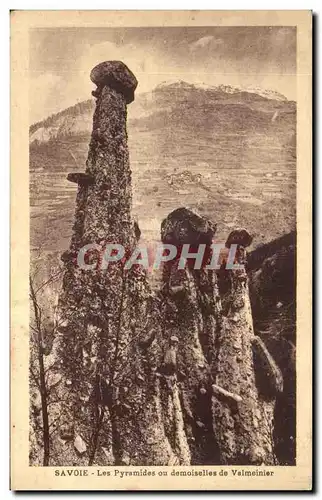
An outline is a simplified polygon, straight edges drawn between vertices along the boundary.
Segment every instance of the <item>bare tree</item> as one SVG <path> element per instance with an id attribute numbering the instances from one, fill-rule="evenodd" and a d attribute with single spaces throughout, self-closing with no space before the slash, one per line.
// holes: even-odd
<path id="1" fill-rule="evenodd" d="M 44 280 L 40 285 L 36 284 L 39 277 L 39 268 L 35 265 L 33 276 L 29 276 L 29 293 L 31 310 L 30 333 L 30 382 L 36 401 L 40 395 L 40 408 L 31 401 L 32 415 L 32 425 L 35 431 L 38 435 L 37 444 L 43 448 L 43 465 L 48 467 L 50 455 L 50 428 L 49 405 L 52 403 L 51 398 L 55 384 L 49 385 L 48 376 L 54 366 L 46 364 L 45 357 L 50 353 L 54 337 L 54 331 L 53 322 L 51 319 L 50 306 L 44 297 L 47 297 L 43 290 L 47 289 L 51 293 L 50 289 L 56 281 L 58 281 L 62 272 L 60 268 L 50 273 L 49 278 Z"/>

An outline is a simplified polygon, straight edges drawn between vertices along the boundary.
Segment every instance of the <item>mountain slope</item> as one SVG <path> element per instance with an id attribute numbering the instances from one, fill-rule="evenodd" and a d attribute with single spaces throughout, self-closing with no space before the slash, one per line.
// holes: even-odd
<path id="1" fill-rule="evenodd" d="M 255 89 L 246 90 L 225 86 L 212 87 L 198 86 L 183 82 L 163 83 L 150 93 L 138 95 L 128 109 L 128 128 L 130 155 L 133 180 L 133 205 L 145 240 L 158 240 L 161 220 L 171 211 L 179 206 L 195 208 L 218 224 L 217 239 L 224 239 L 232 226 L 247 226 L 253 232 L 255 247 L 295 228 L 296 104 L 277 93 Z M 31 211 L 31 242 L 34 247 L 42 246 L 51 251 L 59 251 L 67 247 L 71 231 L 76 192 L 76 186 L 67 182 L 66 177 L 70 171 L 84 171 L 92 122 L 94 101 L 88 100 L 30 127 Z"/>

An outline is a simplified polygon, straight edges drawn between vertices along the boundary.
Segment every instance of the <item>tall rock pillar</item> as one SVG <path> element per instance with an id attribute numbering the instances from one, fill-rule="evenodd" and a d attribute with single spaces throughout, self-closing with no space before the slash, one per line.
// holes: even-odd
<path id="1" fill-rule="evenodd" d="M 65 263 L 62 294 L 60 298 L 57 319 L 56 353 L 62 364 L 63 380 L 59 391 L 61 400 L 55 411 L 60 414 L 53 454 L 59 456 L 58 464 L 97 465 L 111 464 L 126 465 L 166 465 L 174 453 L 165 434 L 156 371 L 162 360 L 162 344 L 160 322 L 156 311 L 155 298 L 151 292 L 144 269 L 134 266 L 128 269 L 124 265 L 137 243 L 138 234 L 131 217 L 131 176 L 126 130 L 127 104 L 133 101 L 137 80 L 122 62 L 112 61 L 99 64 L 91 71 L 91 79 L 98 87 L 93 93 L 97 100 L 93 120 L 93 129 L 85 173 L 69 174 L 69 180 L 78 183 L 75 220 L 70 248 L 62 257 Z M 104 255 L 110 244 L 120 245 L 124 250 L 124 258 L 113 262 L 105 262 Z M 121 250 L 116 247 L 113 254 L 108 250 L 107 255 L 114 258 Z"/>
<path id="2" fill-rule="evenodd" d="M 236 244 L 236 261 L 229 263 L 235 267 L 227 270 L 228 261 L 224 261 L 219 272 L 219 288 L 221 292 L 223 309 L 223 319 L 222 328 L 217 339 L 216 353 L 212 363 L 213 391 L 212 404 L 214 433 L 218 444 L 221 464 L 267 465 L 275 463 L 273 435 L 273 418 L 276 394 L 283 390 L 283 382 L 281 373 L 262 341 L 254 335 L 246 268 L 246 248 L 252 241 L 246 230 L 234 230 L 229 236 L 226 243 L 227 249 Z"/>
<path id="3" fill-rule="evenodd" d="M 177 248 L 177 258 L 165 263 L 163 274 L 163 293 L 162 312 L 164 319 L 164 334 L 170 338 L 175 335 L 178 339 L 177 368 L 178 387 L 184 416 L 185 430 L 189 444 L 193 464 L 212 463 L 217 463 L 218 458 L 212 426 L 211 399 L 212 395 L 211 378 L 211 367 L 215 352 L 216 338 L 220 329 L 221 307 L 215 271 L 211 269 L 207 269 L 207 265 L 211 259 L 211 246 L 216 229 L 216 225 L 188 208 L 182 207 L 170 213 L 161 225 L 161 239 L 164 244 L 171 244 Z M 190 255 L 196 252 L 204 245 L 203 263 L 195 269 L 196 259 L 188 259 L 183 269 L 180 265 L 180 258 L 184 245 L 188 245 Z"/>

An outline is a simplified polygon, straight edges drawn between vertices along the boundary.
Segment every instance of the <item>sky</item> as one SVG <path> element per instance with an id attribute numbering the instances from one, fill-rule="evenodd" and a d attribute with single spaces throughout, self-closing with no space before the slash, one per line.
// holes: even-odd
<path id="1" fill-rule="evenodd" d="M 122 60 L 136 76 L 139 82 L 137 93 L 152 91 L 159 83 L 171 80 L 183 80 L 194 84 L 202 83 L 213 85 L 223 84 L 247 87 L 259 87 L 280 92 L 289 99 L 296 100 L 296 27 L 249 27 L 182 27 L 150 28 L 50 28 L 31 30 L 30 35 L 29 85 L 30 123 L 34 123 L 81 101 L 91 98 L 91 92 L 95 87 L 90 80 L 89 73 L 96 64 L 105 60 Z"/>

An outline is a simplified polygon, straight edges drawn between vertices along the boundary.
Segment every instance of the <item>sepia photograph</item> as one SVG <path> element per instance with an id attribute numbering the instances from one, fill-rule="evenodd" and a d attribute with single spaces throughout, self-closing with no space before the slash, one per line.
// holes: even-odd
<path id="1" fill-rule="evenodd" d="M 28 381 L 28 421 L 24 422 L 28 443 L 27 467 L 35 473 L 48 467 L 53 477 L 90 475 L 123 477 L 155 475 L 154 467 L 165 466 L 182 481 L 195 476 L 215 476 L 228 465 L 230 477 L 267 477 L 284 468 L 296 476 L 299 448 L 298 412 L 302 396 L 298 391 L 298 280 L 299 168 L 299 109 L 299 35 L 297 23 L 265 22 L 240 24 L 233 13 L 227 15 L 228 23 L 185 22 L 193 13 L 174 24 L 122 23 L 83 22 L 78 25 L 30 23 L 26 37 L 28 60 L 24 62 L 27 77 L 28 131 L 28 240 L 28 355 L 26 377 Z M 303 11 L 303 23 L 309 23 L 309 12 Z"/>

